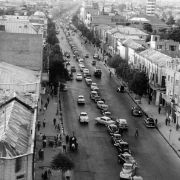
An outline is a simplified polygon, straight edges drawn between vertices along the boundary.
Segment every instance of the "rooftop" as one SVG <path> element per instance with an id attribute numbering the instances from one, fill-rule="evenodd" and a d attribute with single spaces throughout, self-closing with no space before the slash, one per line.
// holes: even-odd
<path id="1" fill-rule="evenodd" d="M 0 153 L 1 157 L 9 158 L 12 157 L 28 153 L 32 153 L 32 147 L 33 143 L 32 138 L 32 126 L 34 122 L 34 112 L 32 108 L 28 105 L 23 102 L 16 97 L 13 98 L 0 105 Z"/>
<path id="2" fill-rule="evenodd" d="M 142 49 L 146 49 L 141 45 L 143 44 L 138 43 L 135 41 L 129 38 L 130 39 L 128 39 L 123 42 L 123 46 L 124 45 L 131 48 L 135 50 Z"/>
<path id="3" fill-rule="evenodd" d="M 42 66 L 42 44 L 43 40 L 41 34 L 24 34 L 12 33 L 0 32 L 0 62 L 4 61 L 5 62 L 22 67 L 33 70 L 41 70 Z"/>
<path id="4" fill-rule="evenodd" d="M 147 49 L 147 50 L 140 52 L 139 55 L 144 57 L 148 59 L 153 63 L 161 67 L 166 67 L 166 63 L 167 61 L 171 61 L 172 59 L 171 57 L 164 54 L 160 52 L 153 49 Z"/>

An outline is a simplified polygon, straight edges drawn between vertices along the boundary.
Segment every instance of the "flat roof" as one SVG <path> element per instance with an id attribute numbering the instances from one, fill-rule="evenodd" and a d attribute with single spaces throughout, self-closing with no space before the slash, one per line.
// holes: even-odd
<path id="1" fill-rule="evenodd" d="M 22 67 L 33 70 L 38 70 L 38 71 L 42 69 L 42 48 L 43 40 L 42 35 L 38 34 L 24 34 L 12 33 L 0 32 L 0 62 L 4 61 L 5 62 Z"/>

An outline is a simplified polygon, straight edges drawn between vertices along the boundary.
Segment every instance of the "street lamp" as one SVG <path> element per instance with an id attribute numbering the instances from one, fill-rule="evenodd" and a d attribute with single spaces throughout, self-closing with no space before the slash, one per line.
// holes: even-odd
<path id="1" fill-rule="evenodd" d="M 169 131 L 169 142 L 170 144 L 170 139 L 172 130 L 171 128 Z"/>

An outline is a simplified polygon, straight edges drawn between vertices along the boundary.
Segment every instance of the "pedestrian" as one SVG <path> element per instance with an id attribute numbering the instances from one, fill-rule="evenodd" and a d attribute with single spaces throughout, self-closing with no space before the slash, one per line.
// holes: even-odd
<path id="1" fill-rule="evenodd" d="M 54 118 L 53 121 L 54 126 L 56 126 L 56 118 Z"/>
<path id="2" fill-rule="evenodd" d="M 48 179 L 48 175 L 47 170 L 45 170 L 44 175 L 44 180 L 47 180 Z"/>
<path id="3" fill-rule="evenodd" d="M 37 126 L 38 132 L 40 129 L 41 124 L 39 120 L 38 121 Z"/>
<path id="4" fill-rule="evenodd" d="M 168 118 L 166 116 L 165 123 L 167 127 L 168 122 Z"/>
<path id="5" fill-rule="evenodd" d="M 43 133 L 42 140 L 45 140 L 46 139 L 46 135 L 44 134 Z"/>
<path id="6" fill-rule="evenodd" d="M 48 178 L 49 180 L 52 174 L 51 170 L 49 168 L 47 172 L 48 174 Z"/>
<path id="7" fill-rule="evenodd" d="M 47 142 L 45 138 L 42 143 L 43 144 L 43 148 L 46 148 L 46 144 Z"/>
<path id="8" fill-rule="evenodd" d="M 158 111 L 159 115 L 161 111 L 161 106 L 159 104 Z"/>
<path id="9" fill-rule="evenodd" d="M 42 153 L 40 148 L 38 152 L 39 160 L 42 160 Z"/>
<path id="10" fill-rule="evenodd" d="M 43 123 L 43 127 L 45 128 L 46 123 L 44 118 Z"/>
<path id="11" fill-rule="evenodd" d="M 155 121 L 156 126 L 157 126 L 158 120 L 156 118 Z"/>
<path id="12" fill-rule="evenodd" d="M 61 125 L 57 124 L 57 130 L 60 131 L 60 126 Z"/>
<path id="13" fill-rule="evenodd" d="M 66 144 L 70 143 L 69 142 L 69 135 L 66 135 Z"/>
<path id="14" fill-rule="evenodd" d="M 66 153 L 66 144 L 64 142 L 63 147 L 63 152 Z"/>
<path id="15" fill-rule="evenodd" d="M 135 133 L 135 137 L 138 137 L 139 135 L 138 129 L 136 127 Z"/>

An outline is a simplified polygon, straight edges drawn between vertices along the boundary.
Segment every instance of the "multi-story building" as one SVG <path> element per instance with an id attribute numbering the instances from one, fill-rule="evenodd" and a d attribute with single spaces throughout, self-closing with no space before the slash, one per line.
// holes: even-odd
<path id="1" fill-rule="evenodd" d="M 154 16 L 155 15 L 156 5 L 156 0 L 147 0 L 146 7 L 146 14 L 149 16 Z"/>

